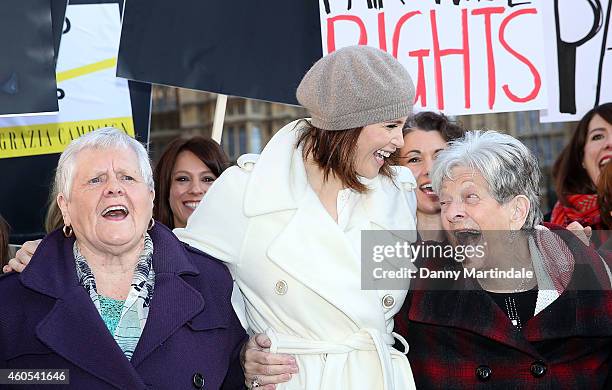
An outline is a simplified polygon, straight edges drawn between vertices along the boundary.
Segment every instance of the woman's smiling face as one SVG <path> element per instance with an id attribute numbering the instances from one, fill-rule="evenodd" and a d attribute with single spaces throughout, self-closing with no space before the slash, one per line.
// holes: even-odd
<path id="1" fill-rule="evenodd" d="M 595 114 L 588 125 L 586 141 L 584 148 L 584 155 L 582 163 L 590 178 L 593 184 L 597 185 L 599 176 L 602 169 L 612 158 L 612 125 L 599 115 Z"/>
<path id="2" fill-rule="evenodd" d="M 404 143 L 402 135 L 402 129 L 407 117 L 403 117 L 383 122 L 369 125 L 362 129 L 357 142 L 355 162 L 356 173 L 360 176 L 371 179 L 377 176 L 386 159 L 398 149 L 402 147 Z"/>
<path id="3" fill-rule="evenodd" d="M 417 181 L 417 188 L 416 192 L 417 202 L 417 210 L 425 214 L 438 214 L 440 210 L 439 198 L 433 191 L 431 185 L 430 172 L 438 153 L 445 149 L 447 145 L 439 132 L 434 130 L 430 131 L 426 131 L 416 128 L 407 133 L 404 137 L 404 145 L 401 149 L 401 163 L 410 169 Z"/>
<path id="4" fill-rule="evenodd" d="M 173 216 L 175 228 L 180 228 L 185 227 L 188 219 L 196 208 L 216 178 L 209 167 L 190 151 L 184 150 L 178 154 L 173 168 L 171 177 L 172 183 L 170 188 L 169 201 Z"/>

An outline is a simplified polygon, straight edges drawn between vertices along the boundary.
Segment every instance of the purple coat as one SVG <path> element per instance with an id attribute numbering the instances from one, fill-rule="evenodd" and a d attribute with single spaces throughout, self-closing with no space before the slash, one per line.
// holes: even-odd
<path id="1" fill-rule="evenodd" d="M 156 273 L 155 288 L 147 322 L 131 361 L 126 358 L 106 327 L 85 289 L 78 284 L 72 250 L 74 239 L 65 239 L 60 231 L 52 233 L 45 238 L 25 271 L 20 275 L 12 273 L 0 278 L 0 369 L 69 369 L 70 388 L 79 389 L 242 389 L 244 379 L 239 360 L 239 352 L 247 337 L 231 306 L 232 278 L 223 264 L 203 253 L 182 243 L 165 227 L 158 223 L 149 233 L 154 243 L 153 266 Z"/>

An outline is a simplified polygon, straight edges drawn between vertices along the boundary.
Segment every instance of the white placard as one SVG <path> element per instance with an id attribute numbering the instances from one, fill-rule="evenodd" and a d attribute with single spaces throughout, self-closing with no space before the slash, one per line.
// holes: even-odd
<path id="1" fill-rule="evenodd" d="M 540 113 L 540 122 L 577 121 L 589 110 L 596 105 L 612 101 L 612 34 L 610 30 L 612 26 L 611 14 L 612 0 L 551 0 L 542 5 L 545 27 L 547 72 L 548 108 Z"/>
<path id="2" fill-rule="evenodd" d="M 531 110 L 545 108 L 546 102 L 544 44 L 539 1 L 492 0 L 488 1 L 426 0 L 384 0 L 333 0 L 320 0 L 322 42 L 325 55 L 341 47 L 358 44 L 370 45 L 391 53 L 407 68 L 417 87 L 416 110 L 441 110 L 451 115 Z"/>

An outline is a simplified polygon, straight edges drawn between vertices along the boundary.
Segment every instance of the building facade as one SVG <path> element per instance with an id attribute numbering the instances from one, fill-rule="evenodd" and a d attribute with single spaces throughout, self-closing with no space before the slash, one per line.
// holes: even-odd
<path id="1" fill-rule="evenodd" d="M 151 151 L 153 160 L 157 161 L 166 144 L 177 137 L 187 137 L 197 135 L 211 137 L 216 100 L 216 94 L 204 92 L 160 86 L 153 86 L 153 98 L 151 128 Z M 221 145 L 230 159 L 235 162 L 240 155 L 247 153 L 260 153 L 263 148 L 275 132 L 293 120 L 307 116 L 306 110 L 300 107 L 230 96 L 227 101 Z"/>

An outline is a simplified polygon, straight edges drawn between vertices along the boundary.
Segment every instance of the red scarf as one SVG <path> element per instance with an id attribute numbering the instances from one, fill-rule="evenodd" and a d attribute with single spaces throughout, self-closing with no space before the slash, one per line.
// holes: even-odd
<path id="1" fill-rule="evenodd" d="M 558 225 L 565 227 L 573 221 L 578 221 L 583 227 L 590 226 L 595 230 L 605 229 L 602 222 L 596 194 L 576 194 L 574 195 L 570 195 L 566 198 L 570 205 L 571 206 L 565 206 L 558 202 L 554 206 L 551 217 L 551 222 Z"/>

